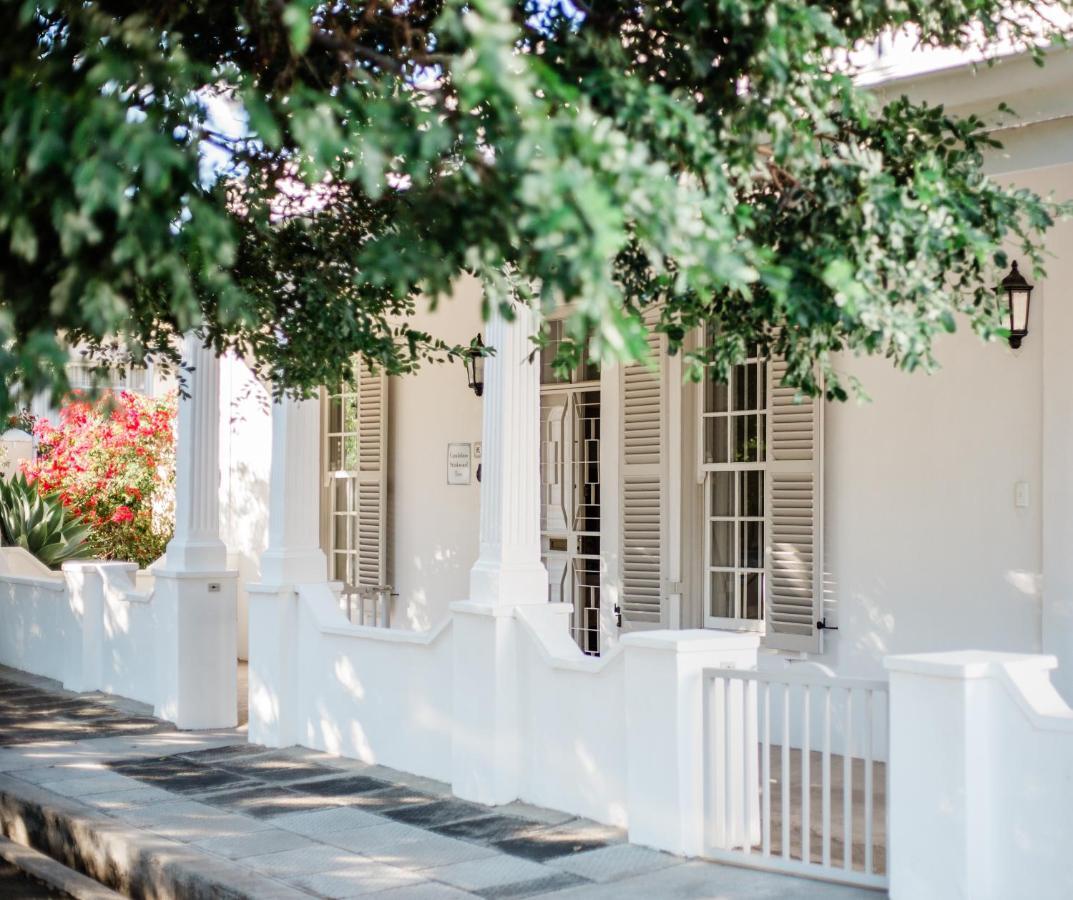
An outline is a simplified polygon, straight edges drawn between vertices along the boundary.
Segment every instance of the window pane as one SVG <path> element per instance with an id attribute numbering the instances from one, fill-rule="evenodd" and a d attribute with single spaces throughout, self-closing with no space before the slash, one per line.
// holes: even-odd
<path id="1" fill-rule="evenodd" d="M 347 582 L 347 555 L 343 552 L 335 552 L 333 562 L 333 571 L 332 576 L 333 580 Z"/>
<path id="2" fill-rule="evenodd" d="M 749 568 L 758 569 L 762 567 L 763 560 L 762 555 L 763 551 L 762 542 L 762 522 L 740 522 L 740 537 L 738 561 L 738 566 L 742 568 Z"/>
<path id="3" fill-rule="evenodd" d="M 733 420 L 734 436 L 734 462 L 759 462 L 758 429 L 758 417 L 753 415 L 735 416 Z"/>
<path id="4" fill-rule="evenodd" d="M 709 565 L 713 567 L 725 567 L 729 568 L 734 566 L 734 522 L 710 522 L 710 537 L 711 541 L 710 550 Z"/>
<path id="5" fill-rule="evenodd" d="M 358 439 L 356 435 L 349 435 L 344 438 L 344 451 L 343 468 L 350 471 L 358 469 Z"/>
<path id="6" fill-rule="evenodd" d="M 337 433 L 341 430 L 342 418 L 342 414 L 340 402 L 333 398 L 329 403 L 329 432 Z"/>
<path id="7" fill-rule="evenodd" d="M 747 366 L 735 366 L 732 371 L 731 381 L 733 405 L 733 410 L 738 411 L 749 409 L 747 397 L 748 386 L 747 381 Z"/>
<path id="8" fill-rule="evenodd" d="M 744 581 L 742 593 L 744 617 L 751 620 L 760 620 L 762 616 L 762 606 L 761 601 L 763 576 L 758 574 L 747 574 L 743 576 Z"/>
<path id="9" fill-rule="evenodd" d="M 333 437 L 329 439 L 329 466 L 331 470 L 336 471 L 342 469 L 342 439 L 338 437 Z"/>
<path id="10" fill-rule="evenodd" d="M 728 462 L 728 423 L 726 417 L 709 417 L 705 421 L 705 463 L 723 463 Z"/>
<path id="11" fill-rule="evenodd" d="M 718 617 L 731 617 L 734 613 L 734 577 L 732 573 L 716 572 L 710 574 L 710 584 L 711 588 L 710 601 L 710 615 Z"/>
<path id="12" fill-rule="evenodd" d="M 335 504 L 334 509 L 338 512 L 342 512 L 348 510 L 348 494 L 349 480 L 341 478 L 334 478 Z"/>
<path id="13" fill-rule="evenodd" d="M 734 473 L 725 471 L 711 473 L 711 490 L 710 507 L 712 516 L 732 516 L 734 512 Z"/>
<path id="14" fill-rule="evenodd" d="M 742 504 L 742 515 L 749 517 L 758 517 L 763 515 L 763 472 L 757 469 L 739 473 Z"/>
<path id="15" fill-rule="evenodd" d="M 344 514 L 338 514 L 334 516 L 333 529 L 333 546 L 344 548 L 348 546 L 347 535 L 347 516 Z"/>
<path id="16" fill-rule="evenodd" d="M 756 364 L 750 364 L 746 369 L 746 408 L 752 410 L 758 409 L 758 368 Z"/>
<path id="17" fill-rule="evenodd" d="M 719 382 L 709 377 L 705 381 L 705 403 L 704 408 L 706 412 L 727 412 L 728 394 L 727 384 Z"/>

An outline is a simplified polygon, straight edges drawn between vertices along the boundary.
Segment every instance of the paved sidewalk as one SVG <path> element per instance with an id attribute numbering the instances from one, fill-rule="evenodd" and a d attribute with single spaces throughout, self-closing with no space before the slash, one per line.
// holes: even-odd
<path id="1" fill-rule="evenodd" d="M 679 858 L 626 843 L 622 830 L 522 804 L 491 808 L 455 799 L 445 784 L 300 748 L 273 750 L 246 743 L 244 732 L 180 733 L 140 714 L 135 704 L 95 695 L 87 700 L 58 691 L 47 682 L 0 668 L 0 745 L 0 789 L 16 794 L 20 789 L 46 808 L 50 803 L 153 841 L 188 866 L 259 879 L 250 896 L 265 896 L 263 885 L 273 885 L 272 896 L 399 898 L 613 898 L 875 898 L 875 893 Z"/>

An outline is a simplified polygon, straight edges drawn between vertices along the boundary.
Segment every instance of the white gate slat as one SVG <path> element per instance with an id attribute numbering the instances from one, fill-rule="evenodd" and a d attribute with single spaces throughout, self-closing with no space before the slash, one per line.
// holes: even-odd
<path id="1" fill-rule="evenodd" d="M 811 756 L 810 736 L 811 722 L 811 694 L 810 685 L 804 684 L 802 688 L 803 692 L 802 700 L 801 781 L 802 803 L 801 831 L 802 837 L 802 850 L 801 861 L 807 864 L 811 861 L 810 845 L 811 831 L 811 774 L 810 770 Z"/>
<path id="2" fill-rule="evenodd" d="M 852 771 L 853 749 L 853 719 L 852 715 L 853 695 L 853 689 L 847 689 L 844 722 L 843 783 L 843 868 L 848 871 L 852 871 L 852 854 L 853 838 L 852 805 L 853 777 Z"/>
<path id="3" fill-rule="evenodd" d="M 782 855 L 785 860 L 790 861 L 791 820 L 790 809 L 791 796 L 790 741 L 790 712 L 791 688 L 789 684 L 784 684 L 783 691 L 783 717 L 781 737 L 781 761 L 782 765 L 781 790 Z"/>
<path id="4" fill-rule="evenodd" d="M 886 682 L 838 678 L 822 669 L 807 671 L 803 668 L 774 672 L 722 668 L 704 671 L 705 702 L 708 712 L 707 787 L 709 823 L 705 855 L 718 861 L 843 883 L 882 888 L 889 884 L 885 871 L 877 872 L 874 822 L 885 779 L 886 727 L 876 717 L 888 714 Z M 859 758 L 863 762 L 864 869 L 854 865 L 855 760 Z M 841 812 L 842 857 L 836 861 L 833 832 Z M 820 830 L 813 842 L 813 779 L 819 778 L 816 816 Z M 841 754 L 841 810 L 836 807 L 834 781 Z M 773 725 L 773 704 L 778 696 L 782 702 L 781 714 Z M 772 804 L 776 770 L 780 786 L 779 803 Z M 774 732 L 778 732 L 779 757 L 773 766 Z M 799 771 L 792 765 L 792 752 L 797 748 L 801 756 Z M 779 851 L 772 851 L 776 835 L 782 838 Z M 800 791 L 796 790 L 791 777 L 800 775 Z M 811 759 L 813 750 L 819 758 L 819 772 Z M 781 820 L 773 820 L 773 805 Z"/>
<path id="5" fill-rule="evenodd" d="M 763 686 L 764 708 L 762 754 L 761 758 L 762 770 L 762 792 L 763 798 L 762 821 L 762 854 L 768 856 L 771 852 L 771 829 L 770 825 L 771 815 L 770 763 L 771 745 L 771 684 L 765 682 Z"/>
<path id="6" fill-rule="evenodd" d="M 873 874 L 873 855 L 872 851 L 873 831 L 873 814 L 872 799 L 873 777 L 873 739 L 871 714 L 874 706 L 873 701 L 873 693 L 869 690 L 865 695 L 865 702 L 866 716 L 864 780 L 865 785 L 864 838 L 864 870 L 866 874 Z"/>
<path id="7" fill-rule="evenodd" d="M 828 685 L 824 690 L 823 725 L 822 788 L 822 862 L 825 867 L 829 867 L 831 863 L 831 689 Z"/>

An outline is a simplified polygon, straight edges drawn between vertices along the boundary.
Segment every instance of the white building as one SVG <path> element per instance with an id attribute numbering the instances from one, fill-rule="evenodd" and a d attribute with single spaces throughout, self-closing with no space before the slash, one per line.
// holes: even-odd
<path id="1" fill-rule="evenodd" d="M 1073 672 L 1073 306 L 1073 223 L 1061 222 L 1048 234 L 1048 279 L 1034 286 L 1028 334 L 1019 350 L 959 333 L 939 342 L 936 375 L 901 375 L 881 359 L 844 358 L 839 365 L 862 381 L 871 403 L 798 402 L 779 382 L 779 362 L 758 359 L 736 369 L 726 388 L 683 384 L 676 359 L 659 354 L 659 376 L 640 366 L 580 370 L 560 381 L 541 360 L 528 363 L 530 316 L 481 323 L 476 285 L 462 282 L 453 300 L 414 324 L 461 344 L 480 332 L 494 350 L 479 399 L 459 371 L 435 368 L 397 379 L 366 375 L 313 401 L 261 405 L 262 388 L 238 359 L 215 360 L 189 339 L 193 399 L 181 403 L 177 536 L 150 578 L 123 564 L 71 564 L 60 579 L 10 549 L 0 554 L 0 615 L 38 626 L 0 630 L 0 662 L 59 678 L 75 689 L 102 688 L 146 700 L 184 728 L 234 724 L 234 656 L 249 657 L 250 740 L 272 745 L 301 744 L 449 781 L 459 796 L 497 805 L 518 798 L 628 827 L 632 840 L 680 852 L 890 888 L 896 897 L 1068 897 L 1073 878 L 1064 858 L 1073 822 Z M 1045 69 L 1016 54 L 980 70 L 961 64 L 902 77 L 889 65 L 877 90 L 943 102 L 955 112 L 986 114 L 1006 148 L 988 162 L 996 178 L 1073 199 L 1073 52 L 1053 51 Z M 992 113 L 1003 99 L 1018 117 Z"/>

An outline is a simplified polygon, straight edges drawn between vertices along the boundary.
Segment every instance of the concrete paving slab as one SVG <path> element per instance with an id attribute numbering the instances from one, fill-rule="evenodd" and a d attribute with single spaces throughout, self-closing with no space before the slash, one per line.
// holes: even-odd
<path id="1" fill-rule="evenodd" d="M 363 859 L 352 857 L 347 864 L 331 871 L 285 879 L 291 884 L 320 896 L 331 898 L 348 898 L 357 897 L 394 888 L 410 888 L 422 883 L 423 879 L 416 873 Z"/>
<path id="2" fill-rule="evenodd" d="M 319 837 L 336 832 L 359 829 L 383 823 L 383 818 L 352 807 L 337 807 L 329 810 L 304 813 L 291 813 L 275 817 L 269 820 L 273 827 L 281 828 L 311 837 Z"/>
<path id="3" fill-rule="evenodd" d="M 170 802 L 175 799 L 174 795 L 161 789 L 145 786 L 139 786 L 132 789 L 123 790 L 83 796 L 79 799 L 86 804 L 107 813 L 122 810 L 148 806 L 154 804 Z"/>
<path id="4" fill-rule="evenodd" d="M 572 854 L 548 860 L 547 865 L 601 883 L 619 880 L 683 864 L 682 858 L 647 848 L 626 844 L 616 844 L 589 851 Z"/>
<path id="5" fill-rule="evenodd" d="M 416 871 L 494 855 L 496 851 L 485 846 L 440 836 L 425 830 L 398 823 L 391 823 L 362 829 L 355 832 L 343 832 L 325 836 L 326 840 L 337 846 L 377 861 Z"/>
<path id="6" fill-rule="evenodd" d="M 441 882 L 466 890 L 477 892 L 500 886 L 509 885 L 546 878 L 557 871 L 527 860 L 502 854 L 497 854 L 488 857 L 425 870 L 423 874 L 427 879 Z"/>
<path id="7" fill-rule="evenodd" d="M 311 845 L 275 852 L 253 855 L 242 859 L 242 865 L 260 873 L 279 878 L 289 878 L 321 872 L 336 870 L 355 860 L 355 855 L 341 848 L 317 843 Z"/>
<path id="8" fill-rule="evenodd" d="M 260 856 L 286 851 L 319 846 L 315 841 L 299 834 L 281 829 L 273 829 L 229 837 L 212 837 L 193 842 L 194 846 L 200 847 L 213 854 L 236 860 L 241 860 L 247 857 Z"/>
<path id="9" fill-rule="evenodd" d="M 417 884 L 368 894 L 360 895 L 364 900 L 470 900 L 478 895 L 442 884 L 429 882 Z"/>
<path id="10" fill-rule="evenodd" d="M 66 778 L 61 780 L 40 782 L 42 787 L 63 795 L 75 798 L 97 794 L 140 788 L 139 782 L 111 772 L 95 772 L 80 778 Z"/>

